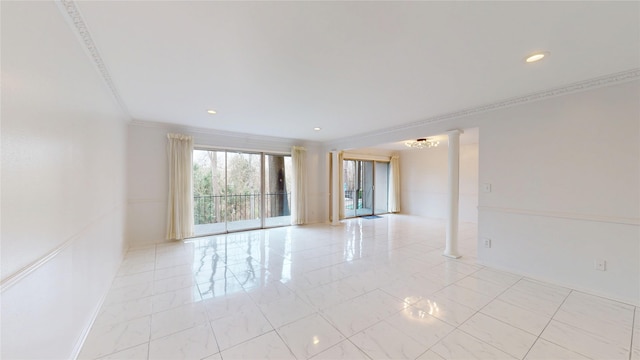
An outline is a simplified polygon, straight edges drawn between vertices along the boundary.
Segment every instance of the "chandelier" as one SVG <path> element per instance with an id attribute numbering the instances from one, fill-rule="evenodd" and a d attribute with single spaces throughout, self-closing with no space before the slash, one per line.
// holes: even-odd
<path id="1" fill-rule="evenodd" d="M 436 147 L 439 145 L 439 141 L 432 139 L 424 138 L 420 138 L 414 141 L 406 141 L 405 144 L 407 147 L 421 149 Z"/>

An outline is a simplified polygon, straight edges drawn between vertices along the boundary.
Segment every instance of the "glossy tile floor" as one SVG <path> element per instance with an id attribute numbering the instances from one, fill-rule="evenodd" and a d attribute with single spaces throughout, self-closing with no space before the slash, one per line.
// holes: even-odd
<path id="1" fill-rule="evenodd" d="M 443 257 L 444 222 L 409 216 L 387 215 L 379 219 L 352 219 L 336 227 L 325 225 L 280 228 L 201 238 L 191 241 L 130 250 L 126 257 L 80 354 L 81 359 L 262 359 L 266 358 L 329 359 L 471 359 L 640 359 L 640 310 L 633 306 L 475 265 L 476 227 L 472 224 L 462 224 L 460 232 L 462 259 L 454 260 Z"/>

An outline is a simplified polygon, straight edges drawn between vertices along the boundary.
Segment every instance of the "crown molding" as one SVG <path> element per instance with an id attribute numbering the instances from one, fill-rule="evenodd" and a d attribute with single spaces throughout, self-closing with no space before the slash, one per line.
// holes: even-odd
<path id="1" fill-rule="evenodd" d="M 636 68 L 628 70 L 582 81 L 558 87 L 521 96 L 509 98 L 499 101 L 483 105 L 449 113 L 438 115 L 422 120 L 392 127 L 363 133 L 357 135 L 331 140 L 324 143 L 326 147 L 333 147 L 365 138 L 404 131 L 419 127 L 483 113 L 533 102 L 574 93 L 640 79 L 640 68 Z"/>
<path id="2" fill-rule="evenodd" d="M 142 120 L 132 120 L 128 126 L 135 126 L 153 128 L 160 128 L 169 131 L 176 131 L 194 135 L 198 135 L 206 137 L 219 137 L 228 139 L 230 138 L 238 140 L 250 141 L 262 144 L 277 144 L 291 146 L 302 146 L 314 148 L 322 146 L 320 142 L 290 138 L 286 138 L 252 134 L 227 131 L 206 128 L 194 127 L 186 125 Z"/>
<path id="3" fill-rule="evenodd" d="M 104 62 L 81 14 L 74 0 L 54 0 L 63 16 L 66 19 L 72 30 L 82 44 L 85 51 L 89 56 L 93 64 L 100 74 L 103 80 L 123 113 L 131 120 L 131 116 L 114 83 L 107 67 Z"/>

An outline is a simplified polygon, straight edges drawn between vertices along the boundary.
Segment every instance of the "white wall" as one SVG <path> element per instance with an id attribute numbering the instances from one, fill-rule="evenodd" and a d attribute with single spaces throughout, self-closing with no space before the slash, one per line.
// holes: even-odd
<path id="1" fill-rule="evenodd" d="M 401 194 L 401 213 L 441 219 L 445 219 L 448 215 L 448 147 L 446 141 L 436 148 L 404 150 L 400 152 Z M 460 175 L 459 218 L 461 222 L 468 222 L 477 223 L 478 215 L 477 211 L 478 201 L 478 143 L 473 144 L 464 144 L 460 146 Z"/>
<path id="2" fill-rule="evenodd" d="M 423 137 L 442 134 L 451 129 L 480 128 L 478 184 L 491 183 L 493 188 L 492 193 L 478 193 L 478 236 L 492 238 L 492 249 L 478 248 L 478 259 L 482 264 L 640 305 L 640 175 L 640 80 L 633 80 L 604 86 L 595 86 L 603 82 L 584 82 L 585 87 L 595 87 L 575 93 L 576 85 L 567 87 L 568 95 L 552 96 L 565 93 L 565 88 L 541 94 L 542 99 L 489 111 L 354 137 L 341 139 L 325 144 L 326 149 L 367 147 L 414 138 L 418 134 Z M 401 154 L 401 165 L 403 173 L 403 211 L 436 217 L 437 206 L 415 210 L 411 196 L 426 197 L 425 189 L 443 187 L 441 184 L 418 180 L 421 174 L 406 175 L 407 165 L 419 162 Z M 594 271 L 595 258 L 607 259 L 607 271 Z M 443 157 L 429 162 L 444 167 Z"/>
<path id="3" fill-rule="evenodd" d="M 0 357 L 5 359 L 26 358 L 72 358 L 108 289 L 122 258 L 123 251 L 125 144 L 126 127 L 124 119 L 97 71 L 53 2 L 2 2 L 2 89 L 1 128 L 2 150 L 1 173 L 1 271 L 2 285 Z"/>
<path id="4" fill-rule="evenodd" d="M 492 183 L 492 193 L 480 193 L 479 236 L 492 238 L 492 249 L 479 248 L 479 260 L 483 263 L 634 303 L 640 303 L 640 234 L 638 225 L 640 216 L 640 86 L 638 81 L 550 99 L 491 113 L 480 129 L 480 183 Z M 594 260 L 598 258 L 607 259 L 607 271 L 594 271 Z"/>
<path id="5" fill-rule="evenodd" d="M 326 206 L 324 199 L 324 178 L 320 175 L 326 160 L 316 144 L 304 143 L 294 140 L 206 130 L 173 126 L 164 124 L 145 122 L 135 122 L 129 125 L 128 138 L 128 155 L 127 174 L 128 196 L 126 236 L 130 246 L 166 242 L 166 214 L 168 187 L 167 146 L 167 133 L 176 132 L 194 136 L 194 146 L 206 146 L 224 149 L 233 149 L 282 153 L 290 153 L 292 145 L 302 145 L 307 148 L 308 176 L 309 180 L 307 195 L 307 215 L 309 224 L 322 221 Z"/>

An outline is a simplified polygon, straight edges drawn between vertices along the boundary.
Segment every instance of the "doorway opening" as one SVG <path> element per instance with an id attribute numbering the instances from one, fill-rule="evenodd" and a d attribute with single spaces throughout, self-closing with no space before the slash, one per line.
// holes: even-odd
<path id="1" fill-rule="evenodd" d="M 363 160 L 345 159 L 342 164 L 343 176 L 344 200 L 344 218 L 375 215 L 388 213 L 388 189 L 389 163 L 370 160 Z"/>

